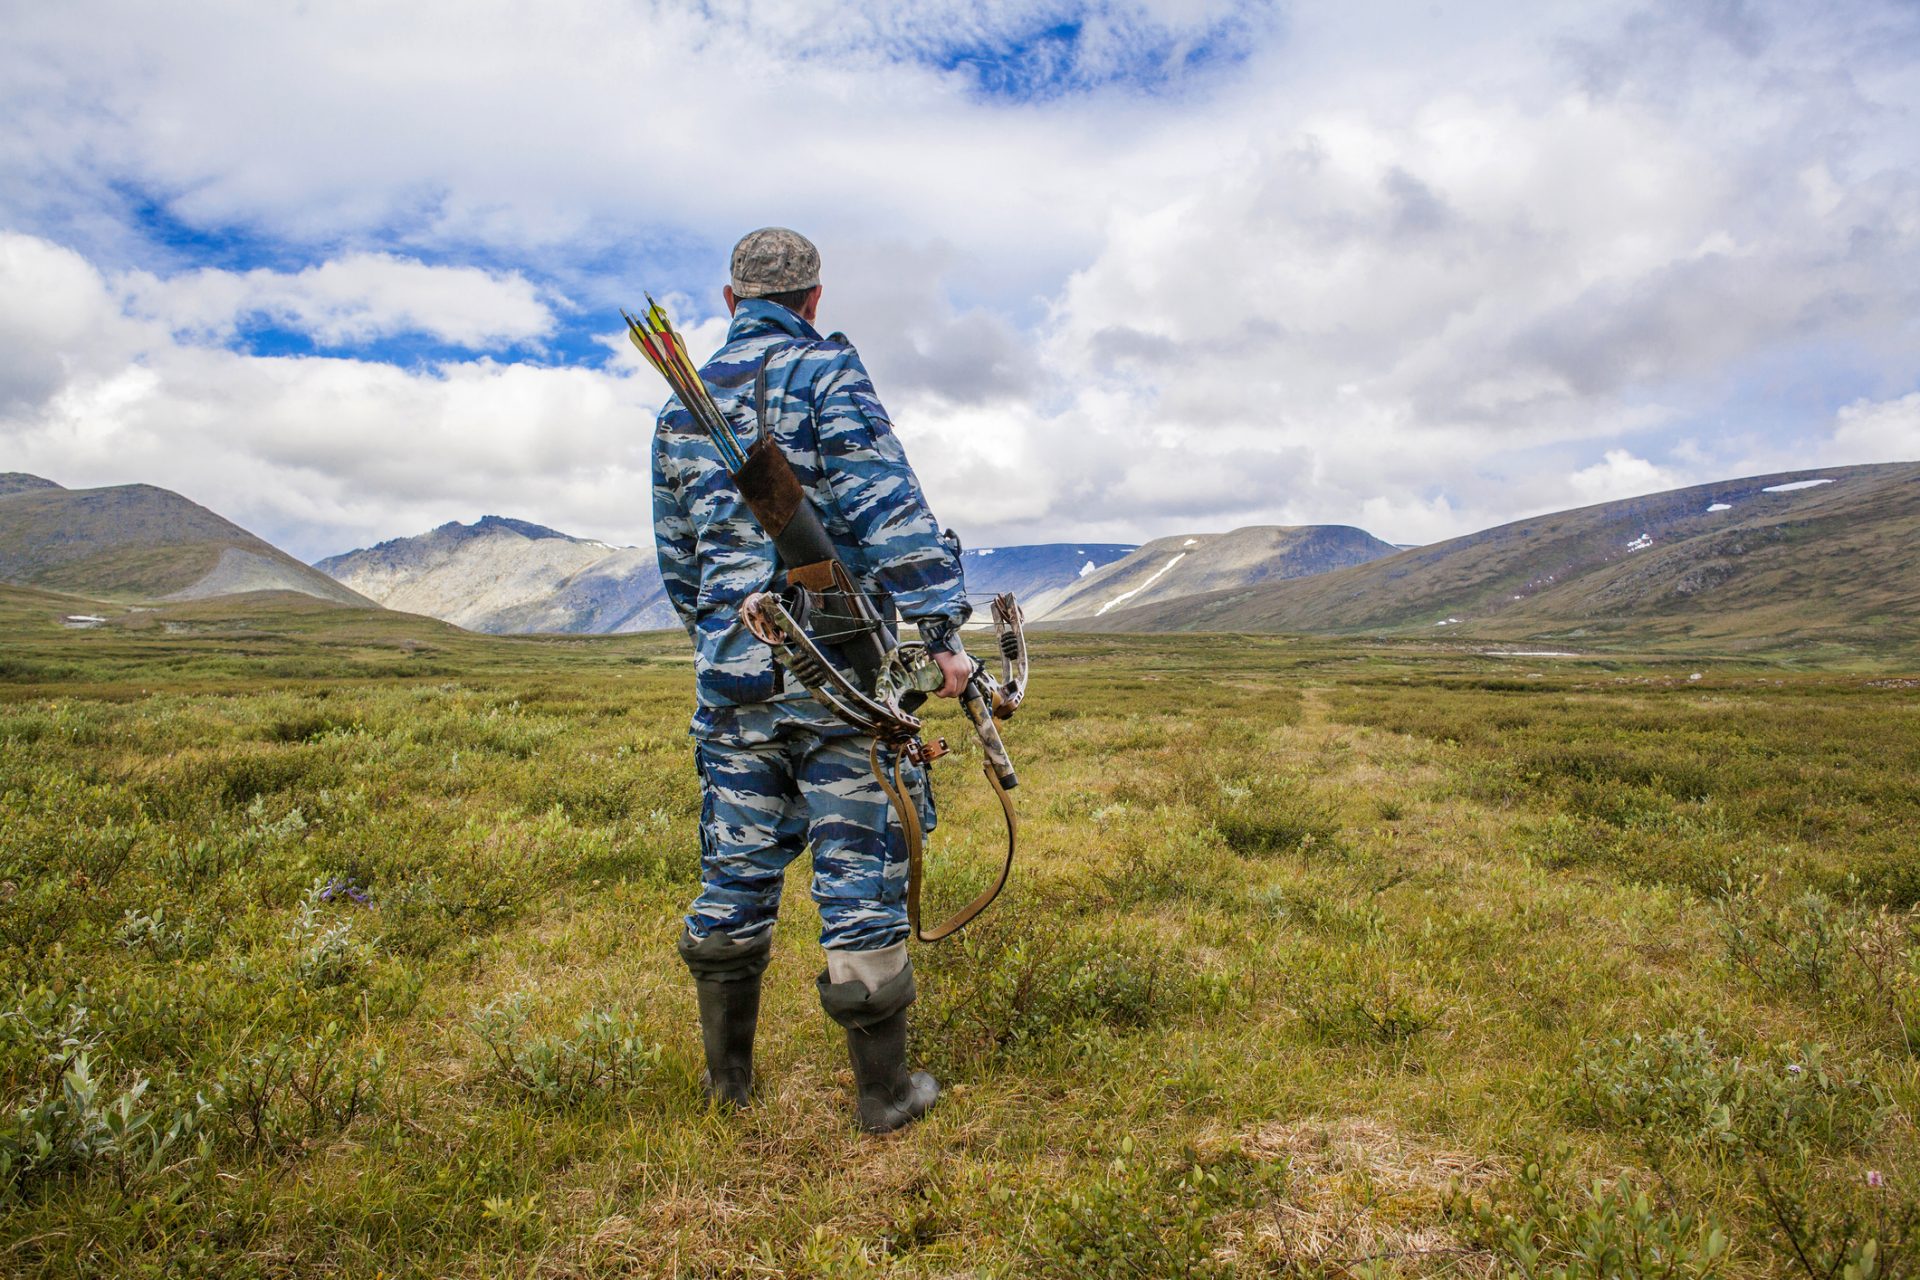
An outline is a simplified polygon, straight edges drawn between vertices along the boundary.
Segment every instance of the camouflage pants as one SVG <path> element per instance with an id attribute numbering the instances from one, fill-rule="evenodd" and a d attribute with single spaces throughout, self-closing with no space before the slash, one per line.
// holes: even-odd
<path id="1" fill-rule="evenodd" d="M 704 793 L 700 828 L 703 886 L 685 921 L 696 940 L 717 931 L 742 940 L 772 925 L 778 910 L 786 868 L 805 846 L 812 848 L 812 895 L 822 916 L 821 944 L 828 949 L 873 950 L 904 942 L 908 932 L 905 898 L 908 869 L 903 836 L 869 767 L 870 738 L 847 731 L 787 720 L 763 739 L 749 742 L 698 739 L 695 751 Z M 934 817 L 923 773 L 910 767 L 904 773 L 929 831 Z"/>

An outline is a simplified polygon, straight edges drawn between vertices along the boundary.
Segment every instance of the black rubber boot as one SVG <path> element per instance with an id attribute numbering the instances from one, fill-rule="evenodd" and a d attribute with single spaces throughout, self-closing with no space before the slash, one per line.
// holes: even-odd
<path id="1" fill-rule="evenodd" d="M 706 1066 L 704 1084 L 708 1097 L 716 1102 L 742 1107 L 749 1105 L 753 1081 L 752 1054 L 760 1000 L 761 978 L 770 954 L 772 931 L 767 929 L 761 936 L 741 943 L 716 932 L 696 941 L 684 934 L 678 948 L 695 979 Z"/>
<path id="2" fill-rule="evenodd" d="M 696 985 L 707 1069 L 704 1083 L 709 1099 L 742 1107 L 749 1104 L 753 1078 L 752 1053 L 760 1000 L 761 981 L 759 977 L 730 981 L 698 981 Z"/>
<path id="3" fill-rule="evenodd" d="M 898 1129 L 925 1115 L 939 1097 L 939 1086 L 931 1074 L 906 1069 L 907 1008 L 916 996 L 910 965 L 873 991 L 857 980 L 833 985 L 824 972 L 818 981 L 823 1007 L 846 1030 L 850 1061 L 857 1086 L 857 1109 L 861 1128 L 868 1133 L 887 1133 Z"/>
<path id="4" fill-rule="evenodd" d="M 906 1067 L 907 1014 L 903 1011 L 863 1029 L 847 1029 L 849 1053 L 858 1092 L 857 1109 L 861 1128 L 868 1133 L 887 1133 L 898 1129 L 927 1114 L 939 1096 L 939 1084 L 928 1072 L 909 1072 Z"/>

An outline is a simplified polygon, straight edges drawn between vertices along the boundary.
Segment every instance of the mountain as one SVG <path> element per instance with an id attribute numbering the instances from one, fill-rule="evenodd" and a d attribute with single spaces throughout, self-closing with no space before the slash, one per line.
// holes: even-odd
<path id="1" fill-rule="evenodd" d="M 1483 637 L 1700 642 L 1735 647 L 1832 643 L 1877 647 L 1920 645 L 1920 462 L 1789 472 L 1720 482 L 1534 517 L 1306 580 L 1268 583 L 1116 610 L 1074 626 L 1105 631 L 1209 630 L 1332 633 L 1470 634 Z"/>
<path id="2" fill-rule="evenodd" d="M 15 472 L 0 473 L 0 496 L 5 496 L 13 493 L 61 489 L 62 487 L 55 482 L 25 473 Z"/>
<path id="3" fill-rule="evenodd" d="M 974 596 L 1013 592 L 1029 618 L 1041 617 L 1052 602 L 1087 575 L 1120 560 L 1138 548 L 1130 544 L 1061 543 L 970 549 L 963 552 L 963 567 L 967 590 Z M 976 614 L 986 616 L 976 599 Z"/>
<path id="4" fill-rule="evenodd" d="M 1250 526 L 1222 534 L 1178 535 L 1146 543 L 1124 559 L 1082 579 L 1052 600 L 1043 616 L 1050 622 L 1102 618 L 1118 609 L 1127 610 L 1227 588 L 1244 588 L 1253 584 L 1318 575 L 1392 555 L 1395 548 L 1358 528 L 1319 524 L 1315 526 Z"/>
<path id="5" fill-rule="evenodd" d="M 188 600 L 261 591 L 291 591 L 342 604 L 366 605 L 370 602 L 222 517 L 172 491 L 141 484 L 72 491 L 38 477 L 11 472 L 0 476 L 0 581 L 109 600 Z"/>
<path id="6" fill-rule="evenodd" d="M 618 548 L 523 521 L 489 515 L 470 525 L 452 522 L 418 536 L 396 539 L 318 561 L 317 569 L 386 607 L 437 617 L 470 630 L 494 633 L 568 632 L 577 633 L 623 633 L 677 626 L 650 548 Z"/>

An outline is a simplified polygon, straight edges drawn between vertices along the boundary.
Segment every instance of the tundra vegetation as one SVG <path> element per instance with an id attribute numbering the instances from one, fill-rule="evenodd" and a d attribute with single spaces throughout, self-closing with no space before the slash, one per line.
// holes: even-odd
<path id="1" fill-rule="evenodd" d="M 855 1134 L 842 1044 L 815 1002 L 815 919 L 796 871 L 765 996 L 758 1106 L 735 1116 L 702 1105 L 693 992 L 671 946 L 697 875 L 697 787 L 684 734 L 690 675 L 679 637 L 482 638 L 414 619 L 278 601 L 174 607 L 63 632 L 49 596 L 0 595 L 0 1270 L 10 1275 L 692 1275 L 1867 1277 L 1920 1275 L 1920 933 L 1920 682 L 1885 670 L 1801 670 L 1790 660 L 1498 657 L 1459 647 L 1216 637 L 1037 637 L 1033 699 L 1007 735 L 1022 769 L 1023 858 L 1008 896 L 956 942 L 918 951 L 917 1053 L 948 1086 L 930 1119 L 888 1140 Z M 958 720 L 948 720 L 932 878 L 936 907 L 962 901 L 989 876 L 1001 836 Z"/>

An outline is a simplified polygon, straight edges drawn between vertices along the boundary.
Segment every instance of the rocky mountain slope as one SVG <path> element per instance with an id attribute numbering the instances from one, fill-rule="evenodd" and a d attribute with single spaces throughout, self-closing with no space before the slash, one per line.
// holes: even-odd
<path id="1" fill-rule="evenodd" d="M 620 547 L 567 535 L 537 524 L 488 515 L 473 524 L 449 523 L 419 536 L 396 539 L 322 560 L 314 567 L 386 607 L 433 616 L 473 631 L 496 633 L 558 632 L 622 633 L 678 626 L 664 593 L 651 548 Z"/>
<path id="2" fill-rule="evenodd" d="M 1124 559 L 1082 579 L 1050 601 L 1044 613 L 1028 615 L 1054 621 L 1103 618 L 1114 611 L 1167 602 L 1212 591 L 1309 576 L 1364 563 L 1393 554 L 1394 547 L 1355 527 L 1330 526 L 1251 526 L 1220 534 L 1177 535 L 1145 544 Z"/>
<path id="3" fill-rule="evenodd" d="M 39 477 L 10 472 L 0 476 L 0 581 L 107 600 L 188 600 L 261 591 L 291 591 L 342 604 L 367 605 L 369 601 L 213 512 L 171 491 L 144 484 L 71 491 Z"/>
<path id="4" fill-rule="evenodd" d="M 1884 647 L 1920 643 L 1920 462 L 1790 472 L 1731 480 L 1531 518 L 1317 577 L 1220 591 L 1174 602 L 1143 602 L 1072 625 L 1110 631 L 1200 630 L 1377 633 L 1604 640 L 1609 637 L 1741 645 L 1833 642 Z"/>

